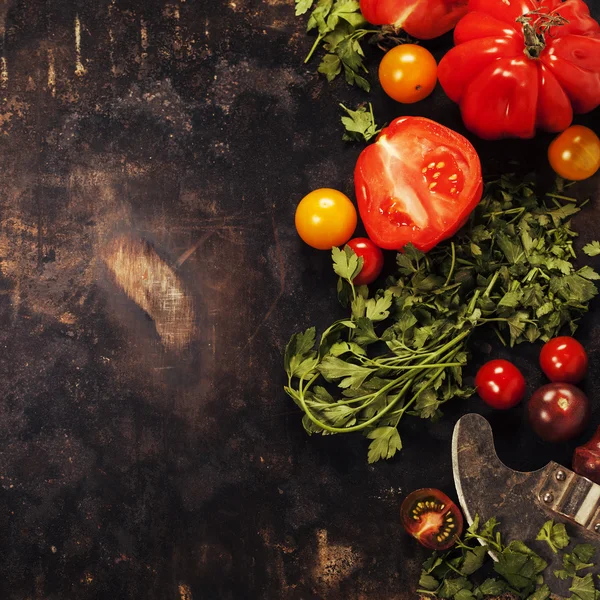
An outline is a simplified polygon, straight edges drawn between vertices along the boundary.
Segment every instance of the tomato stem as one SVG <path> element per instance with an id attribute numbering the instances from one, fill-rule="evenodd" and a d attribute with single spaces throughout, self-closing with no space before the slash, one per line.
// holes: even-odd
<path id="1" fill-rule="evenodd" d="M 525 44 L 524 54 L 529 58 L 534 60 L 540 57 L 546 46 L 546 35 L 550 35 L 550 29 L 556 26 L 560 26 L 570 23 L 567 19 L 558 14 L 545 13 L 538 10 L 533 10 L 517 18 L 516 21 L 522 25 Z"/>

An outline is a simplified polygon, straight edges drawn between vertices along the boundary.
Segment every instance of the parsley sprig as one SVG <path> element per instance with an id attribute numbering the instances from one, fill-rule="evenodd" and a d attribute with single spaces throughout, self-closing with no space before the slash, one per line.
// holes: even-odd
<path id="1" fill-rule="evenodd" d="M 373 27 L 361 16 L 359 0 L 318 0 L 315 5 L 315 0 L 295 0 L 296 4 L 295 14 L 302 17 L 312 9 L 307 24 L 307 32 L 318 31 L 313 45 L 304 62 L 309 61 L 321 44 L 326 52 L 319 65 L 318 71 L 326 76 L 328 81 L 332 81 L 343 71 L 347 82 L 369 92 L 371 87 L 365 76 L 369 71 L 364 64 L 365 55 L 361 42 L 366 38 L 380 46 L 389 43 L 396 44 L 406 42 L 408 38 L 399 37 L 397 32 L 392 28 Z"/>
<path id="2" fill-rule="evenodd" d="M 486 597 L 507 594 L 511 597 L 532 600 L 548 600 L 551 596 L 550 589 L 544 579 L 551 575 L 546 572 L 548 563 L 522 541 L 514 540 L 505 546 L 498 528 L 499 524 L 494 517 L 482 525 L 477 515 L 474 521 L 454 547 L 444 554 L 435 553 L 424 562 L 417 591 L 423 597 L 460 600 L 478 600 Z M 596 550 L 591 544 L 579 544 L 574 547 L 571 553 L 563 554 L 564 570 L 554 571 L 553 576 L 564 580 L 571 579 L 571 600 L 595 600 L 600 596 L 591 573 L 580 576 L 577 572 L 596 566 L 591 562 Z M 553 552 L 564 549 L 571 543 L 564 525 L 555 523 L 551 520 L 544 524 L 536 539 L 546 541 Z M 483 579 L 482 572 L 490 574 L 488 552 L 492 552 L 495 560 L 492 564 L 493 576 Z"/>
<path id="3" fill-rule="evenodd" d="M 463 384 L 463 369 L 468 359 L 468 339 L 476 328 L 487 326 L 506 345 L 550 339 L 566 326 L 574 333 L 578 321 L 599 291 L 594 283 L 600 276 L 591 266 L 576 267 L 573 242 L 577 235 L 569 221 L 580 209 L 574 197 L 562 204 L 551 191 L 548 202 L 537 195 L 534 183 L 505 176 L 487 184 L 485 195 L 466 227 L 451 241 L 440 244 L 426 255 L 409 245 L 397 257 L 397 274 L 387 279 L 387 286 L 371 294 L 366 286 L 355 287 L 352 282 L 363 265 L 350 248 L 332 250 L 340 301 L 351 309 L 349 317 L 335 322 L 317 339 L 314 327 L 292 337 L 285 352 L 285 368 L 289 379 L 285 390 L 304 413 L 302 422 L 307 433 L 331 434 L 361 432 L 370 440 L 368 461 L 392 458 L 403 446 L 398 426 L 407 415 L 436 421 L 442 414 L 441 407 L 447 400 L 470 397 L 474 390 Z"/>

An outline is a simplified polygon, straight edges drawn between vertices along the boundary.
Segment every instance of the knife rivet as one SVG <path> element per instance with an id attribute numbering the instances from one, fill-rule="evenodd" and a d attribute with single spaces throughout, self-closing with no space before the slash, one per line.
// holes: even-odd
<path id="1" fill-rule="evenodd" d="M 566 474 L 564 471 L 560 470 L 556 472 L 556 479 L 559 481 L 564 481 L 566 478 Z"/>
<path id="2" fill-rule="evenodd" d="M 598 533 L 600 533 L 600 523 L 596 523 L 594 527 L 594 531 Z"/>
<path id="3" fill-rule="evenodd" d="M 543 501 L 546 503 L 550 503 L 553 501 L 554 497 L 552 493 L 550 492 L 546 492 L 543 497 Z"/>

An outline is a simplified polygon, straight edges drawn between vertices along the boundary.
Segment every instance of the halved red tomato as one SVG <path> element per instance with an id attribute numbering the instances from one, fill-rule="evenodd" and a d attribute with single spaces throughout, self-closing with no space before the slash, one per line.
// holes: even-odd
<path id="1" fill-rule="evenodd" d="M 375 143 L 367 147 L 360 155 L 355 170 L 355 188 L 360 215 L 370 238 L 379 248 L 399 250 L 410 243 L 422 251 L 427 251 L 456 232 L 464 223 L 481 198 L 483 187 L 480 161 L 475 149 L 465 137 L 433 121 L 420 117 L 399 117 L 381 132 Z"/>
<path id="2" fill-rule="evenodd" d="M 459 509 L 449 497 L 439 490 L 432 488 L 425 488 L 414 491 L 406 497 L 401 506 L 401 518 L 405 530 L 427 548 L 435 550 L 445 550 L 452 546 L 462 533 L 463 525 L 463 517 Z"/>
<path id="3" fill-rule="evenodd" d="M 419 39 L 430 39 L 440 36 L 454 27 L 458 21 L 467 11 L 468 0 L 360 0 L 360 8 L 363 15 L 368 22 L 375 25 L 391 25 L 397 28 L 402 28 L 410 35 Z"/>

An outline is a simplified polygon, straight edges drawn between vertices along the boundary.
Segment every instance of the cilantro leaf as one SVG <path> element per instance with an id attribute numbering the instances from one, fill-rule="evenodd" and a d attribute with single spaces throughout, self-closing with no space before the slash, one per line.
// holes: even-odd
<path id="1" fill-rule="evenodd" d="M 376 124 L 371 103 L 368 103 L 369 110 L 363 105 L 358 107 L 357 110 L 352 110 L 340 103 L 341 108 L 347 113 L 347 116 L 342 116 L 341 121 L 345 128 L 345 132 L 342 139 L 345 141 L 358 141 L 367 143 L 378 134 L 381 130 Z"/>
<path id="2" fill-rule="evenodd" d="M 600 242 L 595 240 L 585 245 L 584 245 L 582 249 L 585 254 L 591 257 L 600 255 Z"/>
<path id="3" fill-rule="evenodd" d="M 557 553 L 559 549 L 562 549 L 569 545 L 570 540 L 563 523 L 556 523 L 552 520 L 546 521 L 535 539 L 541 541 L 545 541 L 550 547 L 553 553 Z"/>
<path id="4" fill-rule="evenodd" d="M 470 575 L 472 574 L 482 567 L 487 553 L 487 547 L 483 546 L 478 546 L 466 552 L 464 557 L 464 561 L 460 570 L 465 575 Z"/>
<path id="5" fill-rule="evenodd" d="M 367 434 L 367 438 L 373 440 L 369 445 L 368 458 L 368 462 L 371 464 L 381 459 L 388 459 L 393 457 L 397 451 L 402 450 L 402 444 L 400 436 L 396 427 L 391 427 L 387 426 L 374 429 Z"/>

